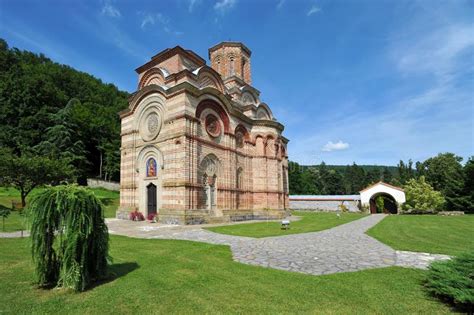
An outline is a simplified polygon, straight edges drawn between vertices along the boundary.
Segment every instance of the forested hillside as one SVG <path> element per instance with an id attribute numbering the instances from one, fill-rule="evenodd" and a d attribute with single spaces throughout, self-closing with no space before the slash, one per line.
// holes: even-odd
<path id="1" fill-rule="evenodd" d="M 120 129 L 118 112 L 126 108 L 128 93 L 118 90 L 113 84 L 106 84 L 91 75 L 76 70 L 68 66 L 56 63 L 44 56 L 8 47 L 7 43 L 0 38 L 0 148 L 10 150 L 15 156 L 40 156 L 67 161 L 75 171 L 75 177 L 80 182 L 91 176 L 119 180 L 119 163 Z"/>

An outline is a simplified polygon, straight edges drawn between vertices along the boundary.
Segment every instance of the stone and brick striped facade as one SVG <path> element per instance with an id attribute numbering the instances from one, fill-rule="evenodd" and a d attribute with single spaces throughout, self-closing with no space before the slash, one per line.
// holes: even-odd
<path id="1" fill-rule="evenodd" d="M 259 101 L 259 91 L 251 86 L 250 51 L 243 43 L 223 42 L 209 49 L 210 66 L 194 52 L 178 47 L 164 50 L 136 70 L 139 76 L 138 90 L 129 98 L 129 108 L 121 113 L 121 173 L 120 206 L 116 217 L 126 218 L 130 211 L 137 210 L 146 215 L 156 210 L 159 220 L 165 223 L 188 224 L 251 219 L 267 217 L 282 217 L 289 206 L 288 193 L 288 178 L 287 139 L 282 136 L 283 125 L 274 118 L 269 106 Z"/>

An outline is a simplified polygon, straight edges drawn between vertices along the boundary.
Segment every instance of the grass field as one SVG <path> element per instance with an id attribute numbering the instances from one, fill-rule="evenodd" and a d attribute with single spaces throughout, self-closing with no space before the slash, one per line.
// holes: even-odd
<path id="1" fill-rule="evenodd" d="M 111 254 L 114 260 L 111 270 L 116 277 L 80 294 L 61 289 L 43 290 L 34 287 L 33 269 L 27 239 L 0 239 L 1 256 L 0 265 L 0 313 L 11 314 L 42 314 L 46 313 L 77 314 L 131 314 L 168 313 L 172 314 L 209 313 L 223 314 L 234 313 L 272 314 L 279 313 L 335 313 L 352 314 L 383 313 L 398 314 L 415 313 L 436 314 L 450 312 L 447 307 L 426 295 L 422 288 L 425 271 L 399 268 L 388 268 L 323 276 L 313 276 L 233 263 L 229 247 L 194 242 L 163 240 L 148 240 L 111 236 Z"/>
<path id="2" fill-rule="evenodd" d="M 273 236 L 278 236 L 292 234 L 312 232 L 328 229 L 363 217 L 364 215 L 356 213 L 342 213 L 339 218 L 335 213 L 316 212 L 294 211 L 293 215 L 302 217 L 301 220 L 291 222 L 289 230 L 281 230 L 281 222 L 264 222 L 245 224 L 238 224 L 208 228 L 208 230 L 218 233 L 259 238 Z"/>
<path id="3" fill-rule="evenodd" d="M 390 246 L 395 249 L 413 251 L 455 255 L 465 251 L 470 251 L 474 250 L 474 215 L 454 216 L 418 215 L 394 215 L 386 218 L 381 222 L 369 230 L 367 234 Z"/>
<path id="4" fill-rule="evenodd" d="M 115 212 L 119 204 L 119 192 L 111 191 L 100 188 L 91 189 L 104 205 L 104 211 L 105 217 L 115 217 Z M 20 211 L 12 211 L 8 218 L 5 221 L 5 232 L 11 232 L 28 229 L 28 223 L 24 216 L 20 215 Z M 19 191 L 12 188 L 0 187 L 0 205 L 11 208 L 12 206 L 12 201 L 19 202 L 21 201 Z M 42 187 L 34 190 L 27 196 L 27 202 L 33 196 L 42 190 Z M 0 232 L 3 232 L 2 227 L 2 222 L 0 219 Z"/>

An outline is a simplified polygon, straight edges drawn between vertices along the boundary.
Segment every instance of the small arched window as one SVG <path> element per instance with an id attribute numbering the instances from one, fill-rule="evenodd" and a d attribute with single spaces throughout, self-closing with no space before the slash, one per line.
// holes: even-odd
<path id="1" fill-rule="evenodd" d="M 243 170 L 240 166 L 237 170 L 236 179 L 236 188 L 239 189 L 243 189 Z"/>
<path id="2" fill-rule="evenodd" d="M 229 76 L 231 76 L 235 74 L 235 67 L 234 62 L 235 64 L 235 60 L 234 56 L 230 56 L 229 59 Z"/>
<path id="3" fill-rule="evenodd" d="M 245 78 L 245 73 L 246 59 L 244 58 L 242 58 L 241 65 L 241 74 L 242 78 Z"/>
<path id="4" fill-rule="evenodd" d="M 220 75 L 221 73 L 221 60 L 220 56 L 219 56 L 215 58 L 215 69 Z"/>

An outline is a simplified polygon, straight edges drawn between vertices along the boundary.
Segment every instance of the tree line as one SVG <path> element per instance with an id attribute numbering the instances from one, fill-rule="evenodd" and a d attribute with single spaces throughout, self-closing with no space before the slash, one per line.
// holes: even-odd
<path id="1" fill-rule="evenodd" d="M 452 153 L 441 153 L 422 162 L 415 163 L 411 160 L 405 162 L 401 160 L 396 167 L 378 166 L 360 166 L 355 163 L 344 167 L 327 165 L 323 162 L 319 165 L 311 166 L 305 166 L 289 161 L 289 178 L 290 194 L 301 195 L 305 194 L 314 195 L 331 195 L 358 194 L 360 190 L 379 181 L 402 187 L 412 179 L 419 179 L 422 175 L 428 184 L 441 193 L 446 201 L 445 206 L 446 210 L 454 210 L 470 212 L 474 212 L 474 157 L 469 158 L 463 166 L 462 158 Z"/>

